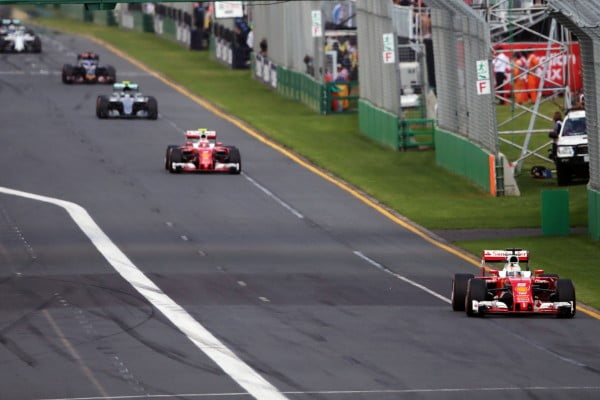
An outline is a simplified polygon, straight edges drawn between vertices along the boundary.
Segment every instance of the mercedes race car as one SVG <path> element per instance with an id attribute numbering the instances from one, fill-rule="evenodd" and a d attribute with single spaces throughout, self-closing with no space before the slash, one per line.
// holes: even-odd
<path id="1" fill-rule="evenodd" d="M 560 279 L 557 274 L 547 274 L 541 269 L 530 271 L 528 266 L 529 258 L 529 252 L 525 250 L 512 248 L 504 250 L 484 250 L 482 254 L 482 273 L 479 277 L 472 274 L 455 274 L 452 286 L 452 307 L 454 311 L 465 311 L 469 317 L 489 314 L 539 314 L 552 315 L 562 318 L 572 318 L 576 312 L 576 299 L 574 285 L 570 279 Z M 486 263 L 505 262 L 503 270 L 486 268 Z M 523 263 L 527 266 L 523 271 L 518 263 Z"/>
<path id="2" fill-rule="evenodd" d="M 99 57 L 96 53 L 87 52 L 77 55 L 77 65 L 68 64 L 64 64 L 62 68 L 62 80 L 64 84 L 77 83 L 102 83 L 113 84 L 116 80 L 116 72 L 114 67 L 110 65 L 100 66 L 99 63 Z"/>
<path id="3" fill-rule="evenodd" d="M 146 96 L 138 91 L 139 87 L 137 84 L 127 81 L 113 84 L 114 92 L 109 96 L 102 95 L 97 97 L 96 108 L 96 113 L 97 117 L 102 119 L 112 117 L 127 117 L 132 118 L 136 117 L 145 118 L 156 120 L 158 116 L 158 107 L 156 99 L 151 96 Z"/>
<path id="4" fill-rule="evenodd" d="M 40 37 L 35 34 L 32 30 L 22 25 L 20 20 L 16 19 L 2 19 L 0 26 L 0 52 L 27 52 L 40 53 L 42 49 L 42 43 Z"/>
<path id="5" fill-rule="evenodd" d="M 233 146 L 224 146 L 221 142 L 217 142 L 216 136 L 216 132 L 203 129 L 197 130 L 190 130 L 186 132 L 186 142 L 183 146 L 179 145 L 169 145 L 166 150 L 165 163 L 165 169 L 172 173 L 187 172 L 227 172 L 233 174 L 240 174 L 242 169 L 241 156 L 238 148 Z"/>

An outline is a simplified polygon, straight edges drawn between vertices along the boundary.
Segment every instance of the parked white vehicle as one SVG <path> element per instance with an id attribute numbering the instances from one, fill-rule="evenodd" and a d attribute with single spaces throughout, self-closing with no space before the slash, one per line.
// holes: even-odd
<path id="1" fill-rule="evenodd" d="M 568 185 L 574 177 L 581 178 L 589 178 L 589 164 L 588 141 L 586 127 L 586 116 L 584 110 L 573 110 L 568 113 L 564 120 L 559 134 L 555 141 L 554 160 L 556 167 L 557 180 L 559 186 Z"/>

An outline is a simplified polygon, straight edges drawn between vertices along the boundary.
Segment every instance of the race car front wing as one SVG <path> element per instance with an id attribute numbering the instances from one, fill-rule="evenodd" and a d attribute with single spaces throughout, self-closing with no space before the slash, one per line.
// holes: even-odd
<path id="1" fill-rule="evenodd" d="M 519 310 L 514 310 L 508 307 L 506 303 L 497 300 L 489 301 L 482 301 L 472 300 L 471 309 L 474 314 L 500 314 L 515 313 L 524 314 L 528 313 L 547 314 L 557 314 L 563 312 L 574 313 L 574 302 L 541 302 L 537 301 L 531 304 L 527 309 Z"/>

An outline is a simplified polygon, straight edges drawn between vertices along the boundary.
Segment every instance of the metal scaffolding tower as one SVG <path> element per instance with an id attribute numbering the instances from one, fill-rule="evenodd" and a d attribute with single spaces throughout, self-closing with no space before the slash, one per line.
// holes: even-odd
<path id="1" fill-rule="evenodd" d="M 563 102 L 563 109 L 568 110 L 571 106 L 574 93 L 573 83 L 574 69 L 569 61 L 573 59 L 573 39 L 571 33 L 550 17 L 550 7 L 542 0 L 473 0 L 472 7 L 482 13 L 489 25 L 492 42 L 492 51 L 495 55 L 504 52 L 510 60 L 510 71 L 503 85 L 497 85 L 495 92 L 497 102 L 511 108 L 511 116 L 498 122 L 499 141 L 506 143 L 520 150 L 520 156 L 512 162 L 515 176 L 520 173 L 524 160 L 530 156 L 552 163 L 544 151 L 553 142 L 549 141 L 530 150 L 532 134 L 548 134 L 548 129 L 536 129 L 539 120 L 552 122 L 552 117 L 540 112 L 540 105 L 549 102 Z M 533 52 L 540 54 L 539 63 L 534 66 L 529 64 L 525 58 L 514 58 L 514 54 L 527 54 Z M 528 129 L 515 129 L 514 120 L 529 118 Z M 535 28 L 545 22 L 550 26 L 546 34 Z M 517 43 L 516 39 L 525 35 L 529 37 L 528 45 Z M 530 80 L 535 82 L 534 86 L 522 83 Z"/>

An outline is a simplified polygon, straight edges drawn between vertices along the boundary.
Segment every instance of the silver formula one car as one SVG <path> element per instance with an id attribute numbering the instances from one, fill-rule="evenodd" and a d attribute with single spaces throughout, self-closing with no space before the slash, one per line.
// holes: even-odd
<path id="1" fill-rule="evenodd" d="M 102 95 L 97 97 L 96 108 L 96 113 L 97 117 L 102 119 L 111 117 L 140 118 L 145 118 L 153 120 L 157 119 L 158 113 L 158 107 L 156 99 L 151 96 L 146 96 L 138 91 L 139 87 L 137 84 L 127 81 L 113 84 L 114 92 L 109 96 Z"/>

